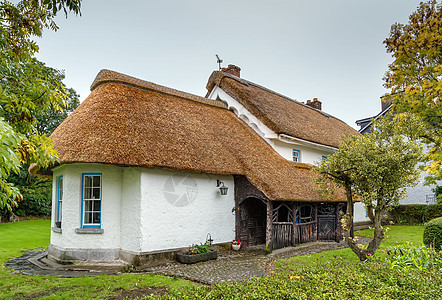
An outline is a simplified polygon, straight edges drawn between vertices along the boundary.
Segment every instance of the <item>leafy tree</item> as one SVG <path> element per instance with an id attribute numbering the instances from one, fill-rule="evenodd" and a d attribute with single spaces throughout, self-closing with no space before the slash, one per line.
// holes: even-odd
<path id="1" fill-rule="evenodd" d="M 20 165 L 29 162 L 37 162 L 41 167 L 45 167 L 57 160 L 57 155 L 47 135 L 39 131 L 37 116 L 43 116 L 47 110 L 61 111 L 67 104 L 66 99 L 68 94 L 62 82 L 64 75 L 60 72 L 53 69 L 49 71 L 44 65 L 32 57 L 39 49 L 32 37 L 41 36 L 44 28 L 58 30 L 54 20 L 55 15 L 62 9 L 66 15 L 69 10 L 79 15 L 81 0 L 22 0 L 15 4 L 2 0 L 0 4 L 0 135 L 0 209 L 11 209 L 21 198 L 19 190 L 7 181 L 9 174 L 20 172 Z"/>
<path id="2" fill-rule="evenodd" d="M 442 179 L 442 45 L 442 3 L 433 0 L 426 2 L 421 2 L 416 11 L 410 15 L 408 24 L 401 24 L 395 23 L 391 28 L 389 36 L 384 42 L 387 52 L 392 54 L 394 60 L 389 66 L 384 79 L 386 88 L 390 89 L 391 93 L 385 97 L 386 101 L 392 102 L 394 111 L 400 112 L 410 112 L 421 118 L 425 125 L 418 136 L 430 147 L 427 157 L 431 162 L 426 171 L 434 175 L 433 180 Z"/>
<path id="3" fill-rule="evenodd" d="M 13 212 L 19 216 L 33 216 L 50 215 L 52 181 L 48 179 L 38 178 L 29 174 L 27 170 L 29 166 L 29 162 L 22 166 L 17 174 L 13 173 L 8 177 L 7 181 L 17 187 L 22 196 L 17 207 L 13 208 Z M 51 109 L 43 111 L 39 114 L 34 114 L 37 121 L 35 125 L 36 130 L 41 133 L 49 136 L 55 129 L 79 104 L 79 97 L 75 90 L 71 88 L 69 89 L 62 83 L 63 88 L 66 92 L 66 100 L 67 106 L 63 111 Z M 41 62 L 34 60 L 34 63 L 42 66 L 42 74 L 47 77 L 54 76 L 53 74 L 57 74 L 63 80 L 65 75 L 60 75 L 59 71 L 46 66 Z M 7 220 L 10 216 L 10 212 L 4 209 L 2 215 Z"/>
<path id="4" fill-rule="evenodd" d="M 327 196 L 331 196 L 333 192 L 333 185 L 337 185 L 345 190 L 347 198 L 347 210 L 341 221 L 344 232 L 344 239 L 360 260 L 365 260 L 368 255 L 373 255 L 384 237 L 385 231 L 381 225 L 382 215 L 389 209 L 389 205 L 397 204 L 400 198 L 404 197 L 406 193 L 405 187 L 414 185 L 419 177 L 420 171 L 414 167 L 422 157 L 422 147 L 411 138 L 404 136 L 405 132 L 412 137 L 419 128 L 419 123 L 409 115 L 400 114 L 392 120 L 381 118 L 374 123 L 372 132 L 363 136 L 349 136 L 345 138 L 337 152 L 328 157 L 327 161 L 323 161 L 316 171 L 321 175 L 317 180 L 321 191 Z M 356 244 L 357 239 L 352 237 L 353 217 L 353 206 L 356 199 L 361 200 L 367 208 L 374 224 L 374 237 L 366 248 Z"/>

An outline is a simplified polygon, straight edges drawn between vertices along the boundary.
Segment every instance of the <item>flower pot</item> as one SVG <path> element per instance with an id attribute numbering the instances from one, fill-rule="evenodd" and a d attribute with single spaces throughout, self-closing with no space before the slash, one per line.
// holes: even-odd
<path id="1" fill-rule="evenodd" d="M 211 250 L 211 251 L 207 253 L 195 254 L 188 254 L 187 252 L 181 253 L 177 253 L 176 258 L 177 256 L 177 260 L 181 263 L 187 264 L 191 264 L 204 261 L 216 259 L 217 257 L 217 251 L 215 250 Z"/>
<path id="2" fill-rule="evenodd" d="M 239 251 L 241 246 L 239 243 L 238 245 L 232 244 L 232 249 L 236 251 Z"/>

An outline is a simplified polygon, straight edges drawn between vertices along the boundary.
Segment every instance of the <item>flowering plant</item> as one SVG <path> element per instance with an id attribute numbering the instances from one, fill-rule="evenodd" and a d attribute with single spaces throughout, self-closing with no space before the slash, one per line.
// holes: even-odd
<path id="1" fill-rule="evenodd" d="M 188 254 L 192 255 L 197 254 L 207 253 L 211 251 L 208 244 L 206 243 L 201 243 L 200 245 L 194 244 L 189 248 L 188 253 Z"/>
<path id="2" fill-rule="evenodd" d="M 233 240 L 232 243 L 234 245 L 244 245 L 244 242 L 242 242 L 239 240 Z"/>

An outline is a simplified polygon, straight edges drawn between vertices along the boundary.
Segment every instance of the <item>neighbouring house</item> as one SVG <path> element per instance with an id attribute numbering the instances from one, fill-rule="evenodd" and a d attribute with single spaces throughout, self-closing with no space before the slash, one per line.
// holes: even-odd
<path id="1" fill-rule="evenodd" d="M 32 164 L 30 173 L 53 178 L 52 228 L 48 256 L 57 261 L 110 260 L 120 259 L 133 264 L 147 264 L 154 259 L 164 257 L 192 244 L 205 242 L 209 233 L 215 243 L 226 243 L 239 238 L 248 246 L 266 244 L 267 250 L 318 240 L 340 241 L 341 233 L 339 219 L 345 207 L 345 194 L 338 190 L 332 199 L 321 198 L 312 179 L 315 175 L 311 168 L 336 150 L 344 134 L 359 134 L 343 122 L 321 111 L 321 103 L 316 100 L 303 104 L 240 78 L 238 67 L 231 66 L 223 71 L 213 72 L 208 83 L 208 96 L 204 98 L 107 70 L 100 71 L 91 87 L 91 93 L 81 104 L 51 135 L 60 161 L 50 169 L 40 169 Z"/>
<path id="2" fill-rule="evenodd" d="M 407 198 L 400 200 L 400 204 L 433 204 L 437 203 L 435 194 L 434 189 L 437 185 L 424 185 L 425 177 L 427 177 L 429 174 L 423 171 L 420 178 L 419 182 L 416 186 L 407 188 Z M 360 127 L 359 132 L 362 134 L 370 133 L 373 120 L 386 115 L 391 109 L 391 102 L 385 101 L 381 98 L 381 112 L 375 116 L 358 120 L 357 119 L 356 124 Z"/>

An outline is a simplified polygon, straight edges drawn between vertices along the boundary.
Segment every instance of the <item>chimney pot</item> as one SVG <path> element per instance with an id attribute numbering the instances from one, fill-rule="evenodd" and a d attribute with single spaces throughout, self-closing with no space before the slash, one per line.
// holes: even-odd
<path id="1" fill-rule="evenodd" d="M 313 101 L 309 100 L 307 100 L 307 105 L 309 105 L 309 106 L 319 110 L 322 110 L 322 102 L 317 99 L 319 98 L 313 98 Z"/>
<path id="2" fill-rule="evenodd" d="M 241 68 L 235 65 L 229 64 L 227 68 L 221 68 L 222 72 L 228 73 L 237 77 L 240 77 L 240 74 Z"/>

